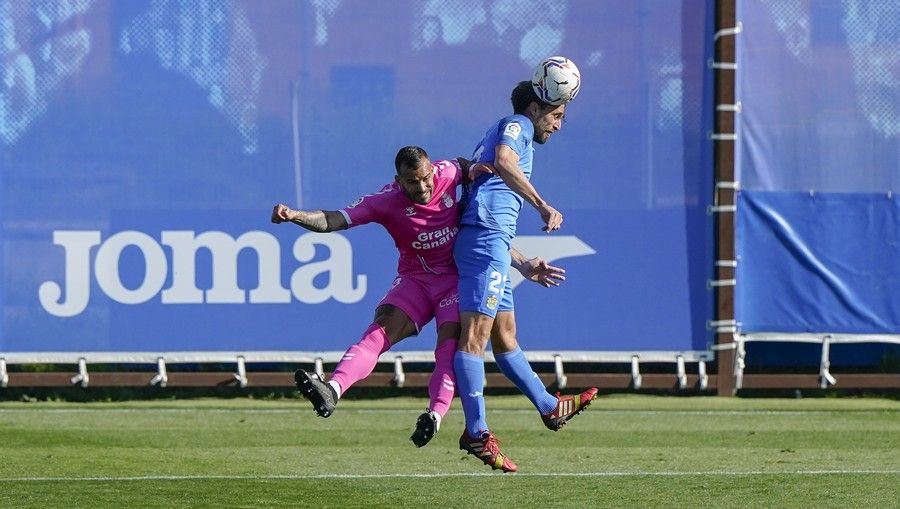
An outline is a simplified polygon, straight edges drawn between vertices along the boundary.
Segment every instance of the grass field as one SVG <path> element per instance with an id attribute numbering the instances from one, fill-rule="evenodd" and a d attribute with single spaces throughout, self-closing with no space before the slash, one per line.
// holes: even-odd
<path id="1" fill-rule="evenodd" d="M 520 466 L 519 474 L 496 473 L 457 449 L 463 418 L 457 401 L 432 443 L 418 450 L 407 440 L 425 399 L 343 400 L 330 419 L 318 418 L 304 400 L 196 400 L 113 403 L 0 403 L 0 507 L 672 507 L 900 507 L 900 402 L 881 399 L 808 399 L 796 400 L 629 396 L 603 396 L 559 433 L 548 432 L 524 397 L 488 397 L 489 423 L 503 442 L 504 449 Z"/>

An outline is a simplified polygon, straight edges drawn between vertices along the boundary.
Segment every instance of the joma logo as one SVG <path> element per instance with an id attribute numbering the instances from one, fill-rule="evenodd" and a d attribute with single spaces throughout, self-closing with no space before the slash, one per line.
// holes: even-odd
<path id="1" fill-rule="evenodd" d="M 303 303 L 317 304 L 332 298 L 343 303 L 356 303 L 366 295 L 367 276 L 353 274 L 351 242 L 339 234 L 324 235 L 306 234 L 299 236 L 293 244 L 293 257 L 302 264 L 291 274 L 289 290 L 281 285 L 281 247 L 277 237 L 259 230 L 247 232 L 236 238 L 218 230 L 195 234 L 195 231 L 161 231 L 160 242 L 141 231 L 122 231 L 102 240 L 100 231 L 54 231 L 53 243 L 63 247 L 65 254 L 64 288 L 56 281 L 44 281 L 38 291 L 41 305 L 50 314 L 61 317 L 72 317 L 84 312 L 90 299 L 92 268 L 94 277 L 101 291 L 114 301 L 125 304 L 142 304 L 160 294 L 162 304 L 195 304 L 248 303 L 255 304 L 288 303 L 294 298 Z M 119 270 L 119 261 L 124 249 L 130 246 L 138 248 L 145 260 L 145 270 L 141 283 L 135 288 L 128 288 L 123 284 Z M 238 254 L 245 249 L 253 249 L 257 258 L 258 286 L 246 291 L 238 286 Z M 199 249 L 209 250 L 212 262 L 212 286 L 202 291 L 196 284 L 196 255 Z M 311 262 L 315 255 L 316 245 L 328 247 L 329 255 L 325 260 Z M 328 285 L 320 289 L 313 284 L 314 278 L 326 272 Z M 171 265 L 162 246 L 171 248 Z M 172 284 L 163 290 L 170 272 Z M 91 264 L 91 250 L 97 246 L 96 253 Z"/>

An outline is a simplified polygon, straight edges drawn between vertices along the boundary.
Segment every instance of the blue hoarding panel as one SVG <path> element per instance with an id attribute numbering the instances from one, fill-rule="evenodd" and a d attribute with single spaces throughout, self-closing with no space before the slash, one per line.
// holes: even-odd
<path id="1" fill-rule="evenodd" d="M 280 201 L 296 208 L 335 210 L 391 181 L 397 148 L 419 144 L 436 160 L 469 155 L 489 123 L 510 113 L 509 92 L 543 57 L 562 53 L 579 64 L 584 84 L 561 133 L 535 153 L 534 185 L 566 216 L 561 235 L 542 235 L 534 210 L 523 210 L 517 242 L 527 254 L 544 256 L 569 270 L 569 281 L 550 291 L 526 282 L 515 288 L 520 338 L 529 349 L 626 350 L 694 350 L 706 348 L 713 301 L 704 286 L 712 267 L 711 219 L 704 214 L 711 186 L 710 146 L 705 137 L 711 123 L 709 57 L 712 12 L 709 0 L 618 2 L 551 1 L 530 3 L 500 2 L 336 1 L 123 2 L 119 1 L 0 3 L 0 25 L 10 28 L 3 61 L 6 83 L 0 90 L 0 186 L 2 261 L 0 351 L 343 350 L 360 336 L 396 272 L 396 249 L 381 227 L 369 226 L 326 236 L 268 222 L 272 206 Z M 430 350 L 435 336 L 431 328 L 402 348 Z"/>
<path id="2" fill-rule="evenodd" d="M 735 302 L 743 331 L 815 332 L 819 331 L 853 333 L 884 334 L 900 330 L 900 300 L 895 297 L 900 282 L 900 246 L 897 241 L 900 230 L 900 198 L 860 194 L 820 194 L 754 191 L 743 191 L 740 196 L 737 232 L 739 258 Z"/>

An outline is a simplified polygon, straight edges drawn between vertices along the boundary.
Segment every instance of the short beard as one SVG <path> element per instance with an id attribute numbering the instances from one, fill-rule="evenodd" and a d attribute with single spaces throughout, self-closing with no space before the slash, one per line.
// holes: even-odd
<path id="1" fill-rule="evenodd" d="M 432 196 L 433 195 L 429 195 L 424 201 L 418 201 L 418 199 L 411 196 L 407 193 L 404 193 L 407 197 L 408 198 L 415 203 L 422 205 L 423 205 L 427 204 L 430 200 Z"/>

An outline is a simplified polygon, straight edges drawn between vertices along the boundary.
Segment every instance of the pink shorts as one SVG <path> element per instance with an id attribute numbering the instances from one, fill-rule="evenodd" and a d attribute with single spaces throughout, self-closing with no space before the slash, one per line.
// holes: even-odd
<path id="1" fill-rule="evenodd" d="M 445 323 L 460 321 L 459 316 L 458 303 L 459 299 L 457 286 L 459 277 L 455 274 L 444 275 L 402 274 L 396 277 L 390 290 L 378 305 L 390 304 L 399 308 L 416 324 L 418 332 L 434 317 L 438 328 Z"/>

